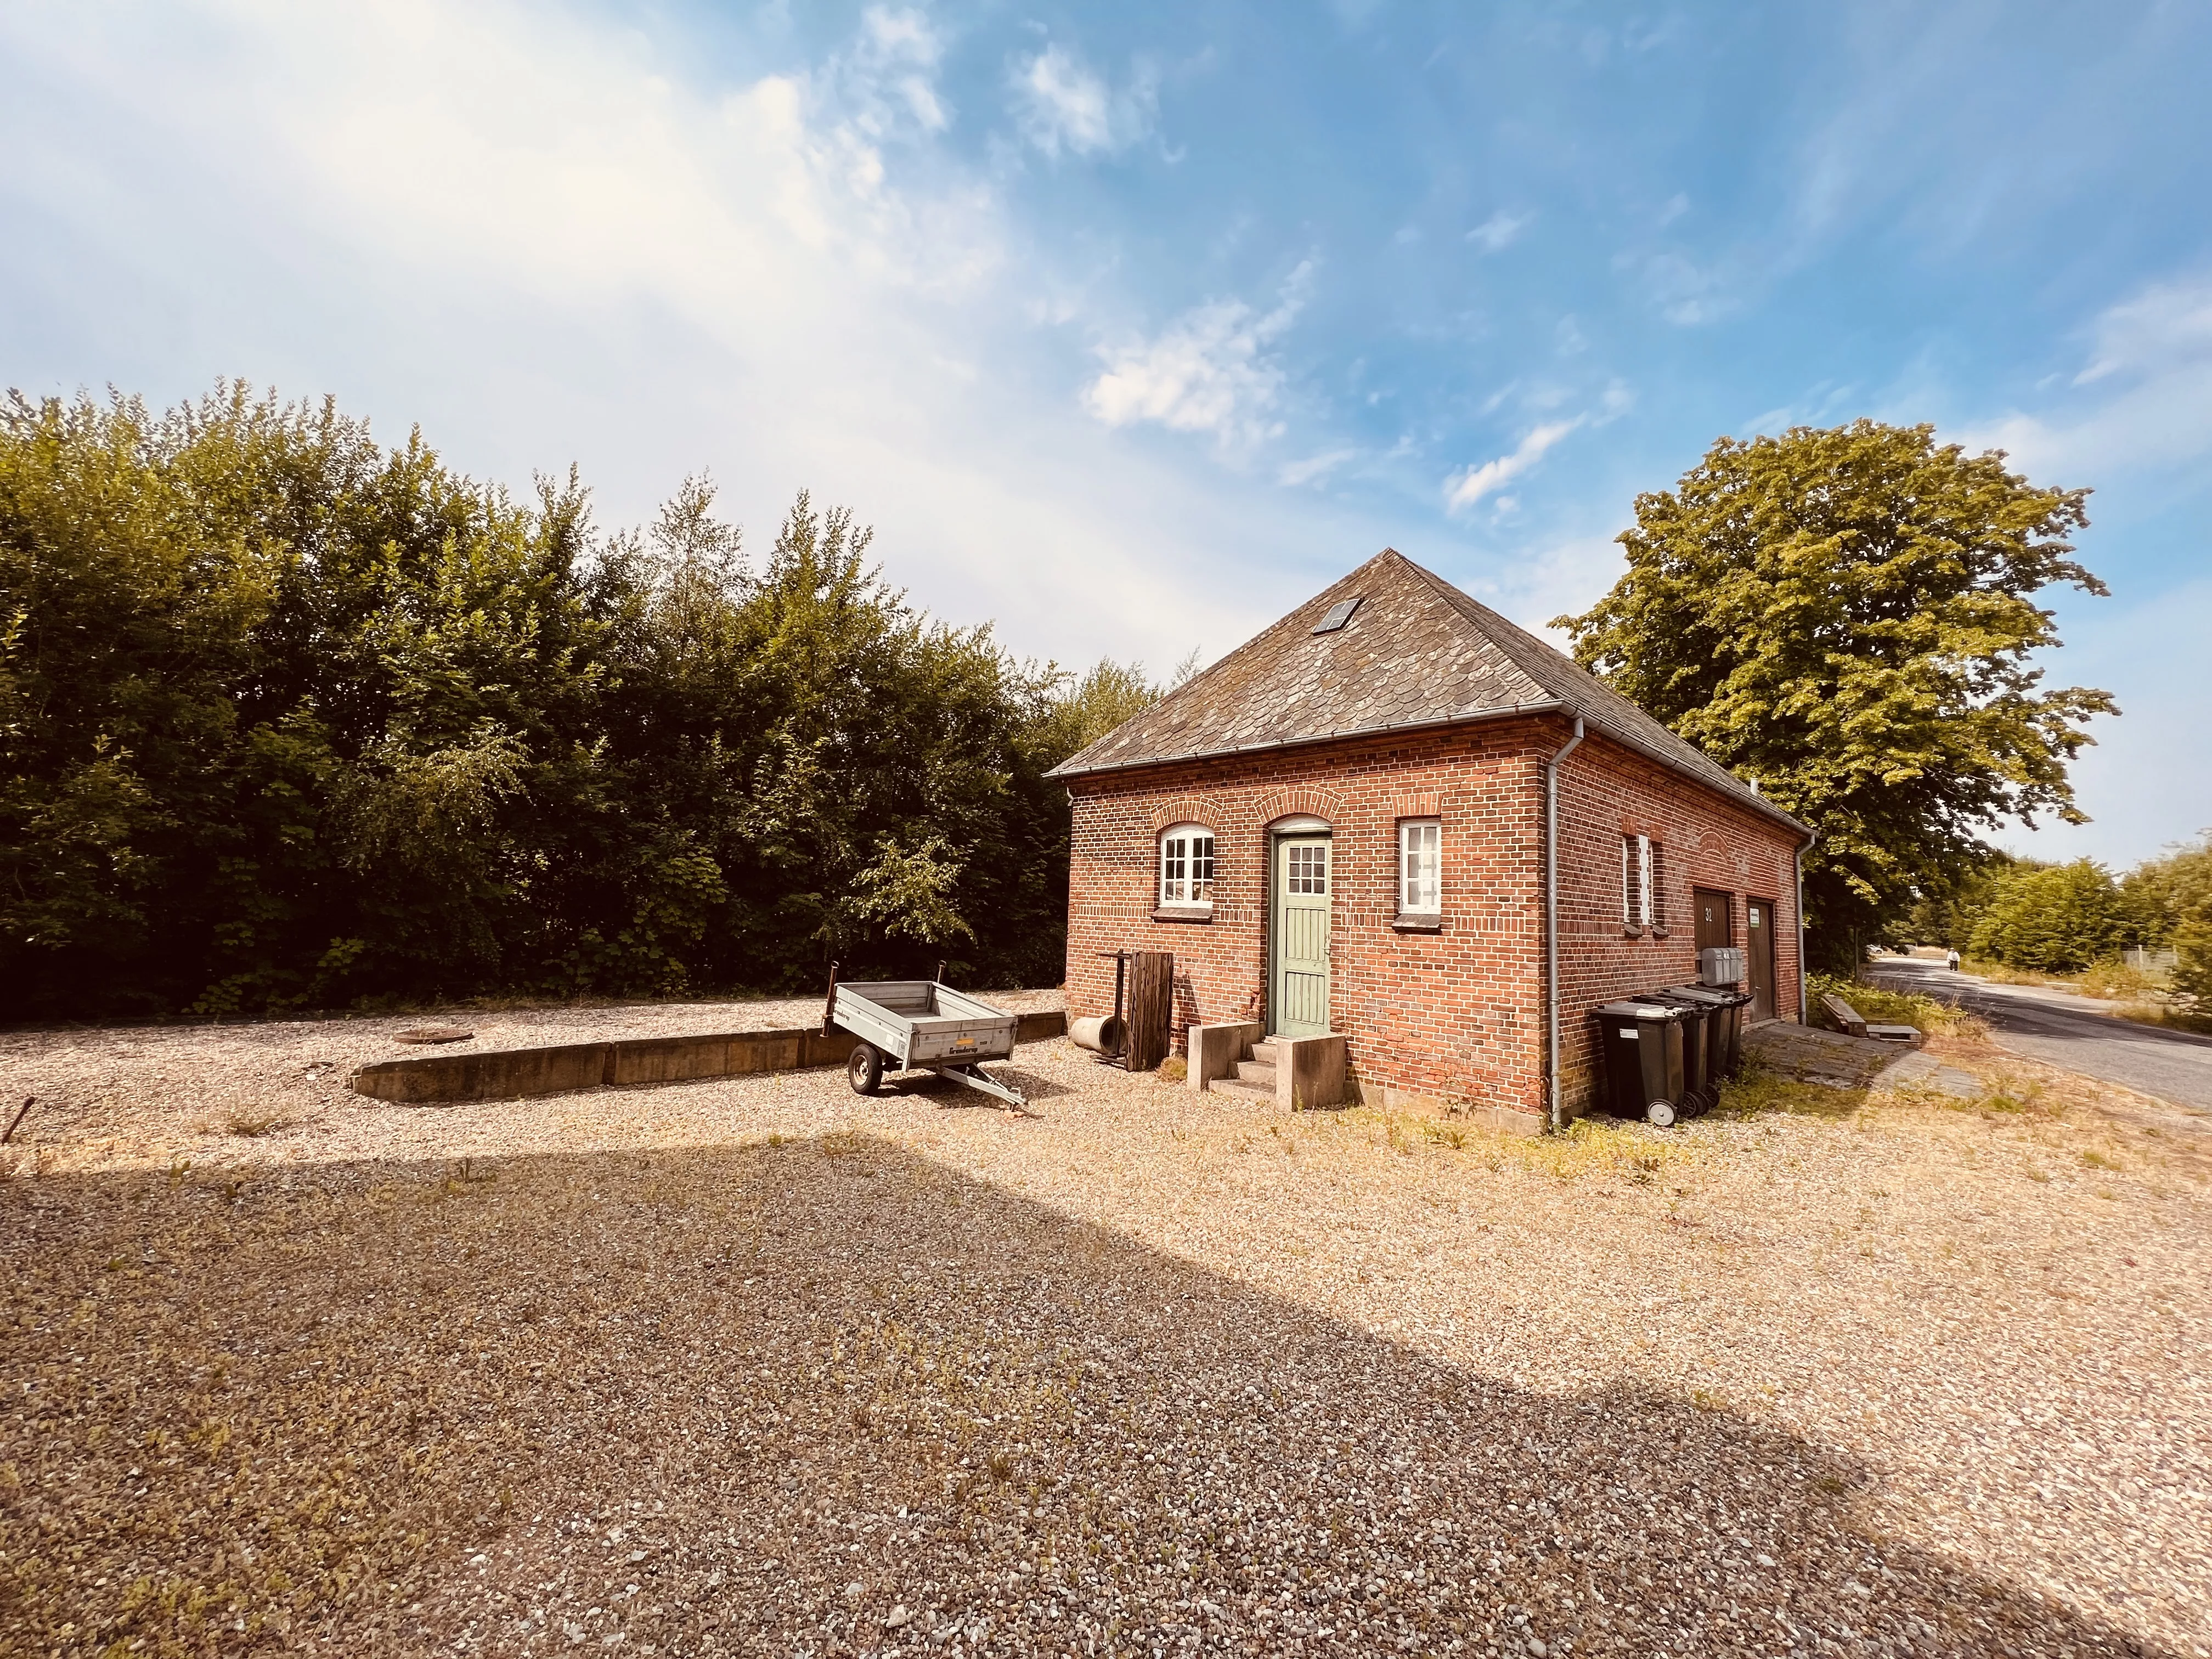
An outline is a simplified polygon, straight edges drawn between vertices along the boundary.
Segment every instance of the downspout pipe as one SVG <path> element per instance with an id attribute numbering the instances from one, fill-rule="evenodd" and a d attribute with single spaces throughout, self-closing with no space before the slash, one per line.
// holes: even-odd
<path id="1" fill-rule="evenodd" d="M 1807 972 L 1806 961 L 1807 929 L 1803 908 L 1802 855 L 1817 841 L 1818 831 L 1808 828 L 1808 839 L 1798 846 L 1794 855 L 1795 869 L 1796 921 L 1798 936 L 1797 961 L 1798 1020 L 1799 1024 L 1809 1025 L 1808 1011 L 1806 997 Z"/>
<path id="2" fill-rule="evenodd" d="M 1548 1115 L 1550 1129 L 1556 1133 L 1565 1128 L 1560 1075 L 1560 996 L 1558 936 L 1558 779 L 1559 765 L 1583 743 L 1585 733 L 1584 719 L 1577 714 L 1570 741 L 1547 761 L 1545 770 L 1545 908 Z"/>

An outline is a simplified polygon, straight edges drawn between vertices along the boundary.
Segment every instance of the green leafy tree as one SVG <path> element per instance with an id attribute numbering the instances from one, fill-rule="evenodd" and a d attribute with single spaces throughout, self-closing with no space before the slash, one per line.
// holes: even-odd
<path id="1" fill-rule="evenodd" d="M 1807 909 L 1815 959 L 1844 969 L 1923 893 L 1953 885 L 1988 852 L 1979 835 L 2010 818 L 2083 822 L 2067 775 L 2093 715 L 2118 712 L 2103 690 L 2043 689 L 2035 654 L 2059 644 L 2052 617 L 2033 597 L 2055 583 L 2105 593 L 2066 538 L 2086 523 L 2086 491 L 2041 488 L 2006 470 L 2001 453 L 1974 456 L 1935 441 L 1931 428 L 1859 422 L 1835 429 L 1793 428 L 1778 438 L 1719 441 L 1674 489 L 1639 496 L 1634 527 L 1622 534 L 1629 570 L 1589 611 L 1553 623 L 1570 631 L 1577 659 L 1820 833 L 1805 860 Z"/>
<path id="2" fill-rule="evenodd" d="M 1996 884 L 2016 860 L 1999 851 L 1954 873 L 1935 877 L 1917 895 L 1904 930 L 1910 944 L 1939 945 L 1962 951 L 1968 950 L 1976 922 L 1990 900 Z"/>
<path id="3" fill-rule="evenodd" d="M 1071 679 L 1046 714 L 1051 742 L 1069 755 L 1079 750 L 1134 717 L 1188 676 L 1181 667 L 1170 686 L 1156 685 L 1147 678 L 1140 664 L 1122 665 L 1103 658 L 1079 679 Z M 1195 672 L 1194 659 L 1185 665 Z"/>
<path id="4" fill-rule="evenodd" d="M 2171 987 L 2187 1011 L 2202 1021 L 2212 1022 L 2212 831 L 2197 841 L 2139 866 L 2122 882 L 2122 901 L 2139 941 L 2148 945 L 2170 946 L 2177 952 Z"/>
<path id="5" fill-rule="evenodd" d="M 1975 956 L 2027 969 L 2070 973 L 2116 953 L 2127 939 L 2129 921 L 2118 884 L 2102 866 L 2086 859 L 2055 866 L 2023 861 L 2011 865 L 1994 879 L 1987 901 L 1976 919 L 1966 948 Z"/>
<path id="6" fill-rule="evenodd" d="M 691 478 L 642 530 L 602 534 L 576 477 L 544 480 L 522 501 L 453 472 L 417 434 L 388 450 L 330 404 L 288 404 L 233 385 L 159 416 L 133 400 L 11 400 L 0 409 L 0 974 L 22 1014 L 229 1012 L 500 993 L 644 993 L 815 983 L 829 959 L 905 972 L 957 951 L 953 971 L 993 983 L 1056 980 L 1064 935 L 1068 800 L 1044 775 L 1111 711 L 1115 687 L 1013 659 L 989 630 L 933 622 L 884 582 L 850 513 L 799 500 L 757 568 L 705 477 Z"/>

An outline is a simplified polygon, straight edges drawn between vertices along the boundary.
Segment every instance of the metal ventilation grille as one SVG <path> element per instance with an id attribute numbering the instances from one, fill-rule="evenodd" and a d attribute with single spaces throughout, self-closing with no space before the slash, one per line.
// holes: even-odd
<path id="1" fill-rule="evenodd" d="M 1311 631 L 1316 635 L 1339 630 L 1345 627 L 1362 601 L 1360 597 L 1337 602 Z"/>

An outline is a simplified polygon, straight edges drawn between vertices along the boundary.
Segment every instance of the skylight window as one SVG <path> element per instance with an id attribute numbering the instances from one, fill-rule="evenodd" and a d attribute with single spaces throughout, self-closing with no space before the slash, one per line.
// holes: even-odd
<path id="1" fill-rule="evenodd" d="M 1311 631 L 1316 635 L 1340 630 L 1345 627 L 1358 607 L 1363 602 L 1360 597 L 1340 601 L 1332 606 L 1319 623 Z"/>

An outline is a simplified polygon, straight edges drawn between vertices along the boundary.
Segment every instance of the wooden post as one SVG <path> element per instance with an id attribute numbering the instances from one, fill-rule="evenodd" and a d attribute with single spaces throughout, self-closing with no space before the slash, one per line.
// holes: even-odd
<path id="1" fill-rule="evenodd" d="M 829 986 L 821 1033 L 826 1037 L 833 1033 L 836 989 L 839 963 L 834 961 L 830 967 Z"/>
<path id="2" fill-rule="evenodd" d="M 1127 1069 L 1133 1073 L 1153 1071 L 1166 1057 L 1171 1046 L 1173 954 L 1165 952 L 1131 952 L 1130 960 L 1129 1006 L 1126 1054 Z"/>

